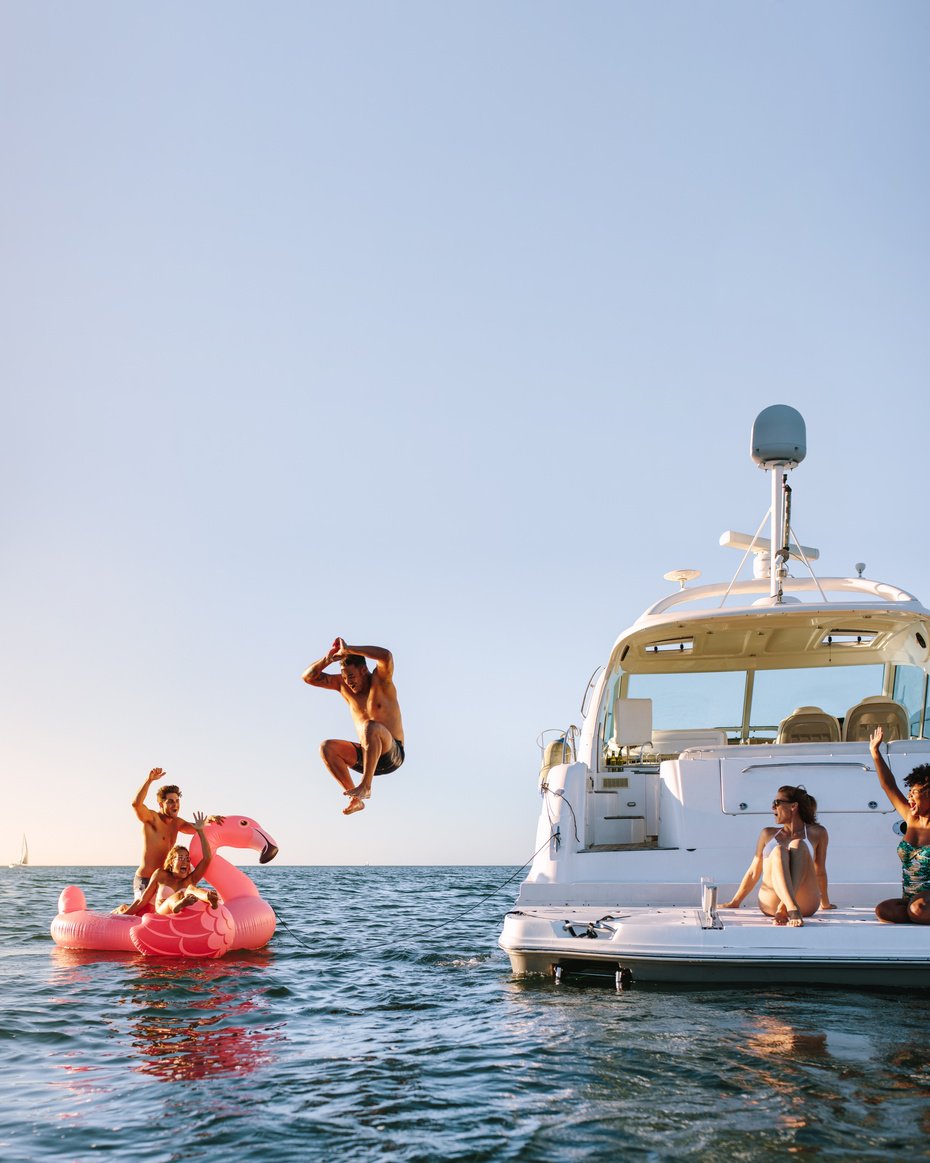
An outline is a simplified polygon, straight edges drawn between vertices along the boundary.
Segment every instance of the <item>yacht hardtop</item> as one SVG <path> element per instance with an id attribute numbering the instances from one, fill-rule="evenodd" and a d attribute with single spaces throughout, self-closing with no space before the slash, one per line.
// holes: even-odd
<path id="1" fill-rule="evenodd" d="M 665 576 L 680 588 L 657 602 L 617 638 L 606 665 L 588 685 L 581 728 L 571 727 L 543 745 L 536 855 L 500 938 L 516 973 L 608 973 L 618 980 L 798 981 L 837 984 L 924 984 L 930 977 L 930 926 L 880 924 L 873 914 L 878 901 L 901 895 L 900 819 L 879 785 L 868 748 L 875 726 L 883 726 L 889 763 L 899 783 L 917 764 L 930 762 L 928 683 L 930 613 L 910 592 L 862 576 L 818 579 L 813 570 L 818 551 L 792 541 L 789 473 L 806 455 L 805 422 L 793 408 L 777 405 L 761 413 L 752 431 L 753 458 L 772 475 L 772 506 L 755 536 L 725 531 L 720 543 L 753 556 L 754 578 L 696 586 L 697 570 L 677 570 Z M 798 929 L 775 926 L 757 909 L 755 892 L 738 911 L 716 907 L 732 896 L 752 857 L 759 831 L 772 822 L 772 799 L 780 786 L 804 786 L 818 801 L 818 819 L 829 831 L 827 870 L 833 911 L 818 911 Z"/>

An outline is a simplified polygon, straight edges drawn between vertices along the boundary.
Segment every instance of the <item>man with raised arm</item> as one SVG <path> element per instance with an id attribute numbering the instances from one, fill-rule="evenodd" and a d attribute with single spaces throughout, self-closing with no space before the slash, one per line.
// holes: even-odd
<path id="1" fill-rule="evenodd" d="M 347 703 L 354 722 L 359 742 L 328 738 L 320 745 L 320 754 L 328 770 L 341 785 L 350 802 L 342 814 L 350 815 L 363 809 L 371 794 L 373 777 L 397 770 L 404 761 L 404 737 L 402 720 L 393 679 L 393 656 L 387 649 L 373 646 L 347 646 L 343 638 L 336 638 L 327 655 L 307 668 L 301 677 L 307 684 L 339 692 Z M 323 673 L 334 662 L 340 662 L 340 674 Z M 356 784 L 349 771 L 360 772 L 362 779 Z M 367 659 L 375 662 L 373 671 L 368 668 Z"/>
<path id="2" fill-rule="evenodd" d="M 162 867 L 170 849 L 176 844 L 178 833 L 194 835 L 196 828 L 179 816 L 181 792 L 176 784 L 166 784 L 159 788 L 156 794 L 159 810 L 155 811 L 144 804 L 153 782 L 163 778 L 166 772 L 159 767 L 152 769 L 135 796 L 132 806 L 143 827 L 143 855 L 134 877 L 133 885 L 134 897 L 141 897 L 153 872 Z M 208 816 L 207 823 L 222 823 L 224 816 Z"/>

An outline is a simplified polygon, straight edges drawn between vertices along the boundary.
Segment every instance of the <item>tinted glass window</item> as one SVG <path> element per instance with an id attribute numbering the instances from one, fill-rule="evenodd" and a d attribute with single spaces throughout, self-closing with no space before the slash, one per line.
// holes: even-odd
<path id="1" fill-rule="evenodd" d="M 895 700 L 903 704 L 907 709 L 910 726 L 911 736 L 920 736 L 920 721 L 925 699 L 925 677 L 921 668 L 909 666 L 898 666 L 895 672 L 893 696 Z"/>
<path id="2" fill-rule="evenodd" d="M 777 725 L 797 708 L 804 706 L 816 706 L 842 721 L 848 710 L 866 696 L 882 694 L 883 666 L 879 664 L 863 666 L 828 667 L 756 672 L 752 708 L 752 724 L 757 725 Z"/>
<path id="3" fill-rule="evenodd" d="M 630 675 L 627 695 L 632 698 L 651 698 L 653 702 L 653 727 L 660 730 L 677 730 L 701 728 L 738 728 L 741 722 L 745 680 L 744 671 L 683 674 Z"/>

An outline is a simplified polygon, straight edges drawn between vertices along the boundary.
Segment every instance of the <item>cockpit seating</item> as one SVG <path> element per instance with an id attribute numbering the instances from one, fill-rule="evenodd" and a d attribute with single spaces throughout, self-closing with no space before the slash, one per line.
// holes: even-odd
<path id="1" fill-rule="evenodd" d="M 844 741 L 867 741 L 877 726 L 883 726 L 885 741 L 910 738 L 908 714 L 903 705 L 882 695 L 866 697 L 848 711 L 844 723 Z"/>
<path id="2" fill-rule="evenodd" d="M 839 742 L 841 738 L 840 726 L 836 717 L 816 706 L 802 706 L 797 708 L 779 724 L 777 743 L 798 743 Z"/>

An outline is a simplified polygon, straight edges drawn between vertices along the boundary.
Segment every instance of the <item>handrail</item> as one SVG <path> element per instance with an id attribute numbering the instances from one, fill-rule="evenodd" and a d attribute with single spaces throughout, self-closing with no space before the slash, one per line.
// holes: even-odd
<path id="1" fill-rule="evenodd" d="M 581 704 L 580 711 L 582 718 L 586 717 L 587 713 L 586 709 L 589 695 L 593 688 L 597 676 L 604 668 L 603 664 L 598 664 L 592 673 L 584 692 Z"/>
<path id="2" fill-rule="evenodd" d="M 799 767 L 810 768 L 840 768 L 847 767 L 858 768 L 864 771 L 874 771 L 874 768 L 862 762 L 850 761 L 829 762 L 821 761 L 811 762 L 799 759 L 794 761 L 782 761 L 768 764 L 764 763 L 751 764 L 741 770 L 739 775 L 743 775 L 753 770 L 770 770 L 774 768 L 795 768 Z"/>
<path id="3" fill-rule="evenodd" d="M 785 578 L 784 592 L 823 590 L 871 597 L 878 601 L 889 601 L 897 603 L 912 603 L 922 610 L 916 596 L 889 583 L 878 582 L 863 578 Z M 767 579 L 747 579 L 728 586 L 723 582 L 687 588 L 676 592 L 660 600 L 646 610 L 642 618 L 660 614 L 673 607 L 721 596 L 758 594 L 767 597 L 769 588 Z"/>
<path id="4" fill-rule="evenodd" d="M 567 729 L 555 728 L 547 728 L 541 731 L 536 740 L 537 745 L 540 749 L 542 759 L 544 760 L 547 743 L 545 738 L 547 734 L 552 733 L 557 737 L 549 742 L 561 742 L 564 748 L 570 752 L 571 762 L 577 762 L 577 748 L 579 729 L 575 724 L 570 724 Z"/>

